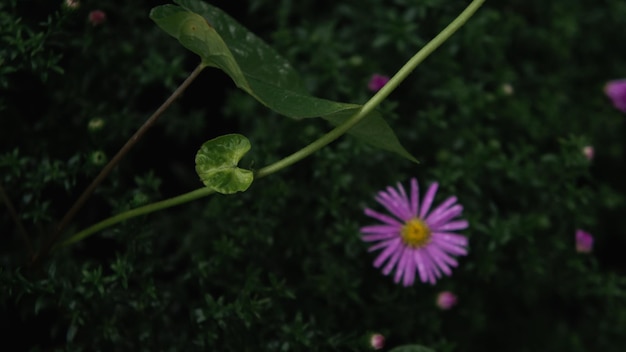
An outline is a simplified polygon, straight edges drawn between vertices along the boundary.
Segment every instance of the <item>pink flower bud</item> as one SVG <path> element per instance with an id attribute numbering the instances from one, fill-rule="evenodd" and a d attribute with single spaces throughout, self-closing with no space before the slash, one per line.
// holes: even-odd
<path id="1" fill-rule="evenodd" d="M 378 91 L 389 81 L 389 77 L 384 75 L 374 74 L 371 78 L 368 84 L 368 89 L 373 92 L 377 92 Z"/>
<path id="2" fill-rule="evenodd" d="M 370 345 L 374 350 L 378 350 L 383 348 L 384 346 L 385 338 L 382 334 L 376 333 L 371 335 L 370 340 Z"/>
<path id="3" fill-rule="evenodd" d="M 436 303 L 439 308 L 443 310 L 448 310 L 455 306 L 457 302 L 457 298 L 456 295 L 448 291 L 443 291 L 438 294 L 437 298 Z"/>
<path id="4" fill-rule="evenodd" d="M 610 81 L 605 85 L 604 90 L 605 94 L 610 98 L 614 107 L 622 112 L 626 113 L 626 78 L 621 80 L 616 80 Z"/>
<path id="5" fill-rule="evenodd" d="M 101 10 L 95 10 L 90 12 L 88 17 L 89 21 L 93 26 L 97 26 L 103 24 L 106 20 L 106 13 Z"/>
<path id="6" fill-rule="evenodd" d="M 594 156 L 594 147 L 592 146 L 585 146 L 582 150 L 583 155 L 587 158 L 586 159 L 590 161 L 593 160 Z"/>
<path id="7" fill-rule="evenodd" d="M 594 240 L 592 235 L 585 231 L 580 229 L 578 229 L 575 236 L 576 240 L 576 248 L 577 252 L 582 253 L 589 253 L 592 251 L 593 245 Z"/>

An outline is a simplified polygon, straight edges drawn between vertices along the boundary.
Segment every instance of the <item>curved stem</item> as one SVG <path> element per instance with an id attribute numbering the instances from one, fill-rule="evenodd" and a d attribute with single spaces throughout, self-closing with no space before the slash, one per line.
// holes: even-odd
<path id="1" fill-rule="evenodd" d="M 55 231 L 38 254 L 36 256 L 35 261 L 41 260 L 53 246 L 63 231 L 95 190 L 98 185 L 103 181 L 121 160 L 165 111 L 169 108 L 176 99 L 179 98 L 186 89 L 201 72 L 206 67 L 200 63 L 185 80 L 135 133 L 109 162 L 101 171 L 98 175 L 84 191 L 78 199 L 68 211 L 57 226 Z"/>
<path id="2" fill-rule="evenodd" d="M 315 141 L 302 149 L 276 162 L 257 171 L 255 177 L 260 178 L 276 172 L 286 167 L 299 161 L 332 142 L 345 133 L 376 108 L 390 93 L 394 91 L 397 87 L 420 63 L 440 46 L 448 39 L 472 16 L 485 0 L 474 0 L 461 14 L 433 39 L 414 55 L 370 100 L 366 102 L 358 112 L 343 123 Z"/>
<path id="3" fill-rule="evenodd" d="M 153 203 L 118 214 L 93 225 L 72 236 L 57 246 L 60 247 L 68 245 L 78 241 L 96 232 L 125 220 L 135 217 L 171 207 L 191 201 L 214 193 L 214 191 L 206 187 L 201 188 L 172 198 Z"/>

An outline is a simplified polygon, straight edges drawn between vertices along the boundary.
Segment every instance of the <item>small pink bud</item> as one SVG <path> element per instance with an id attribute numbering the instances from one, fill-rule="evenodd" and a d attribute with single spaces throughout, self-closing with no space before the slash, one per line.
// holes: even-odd
<path id="1" fill-rule="evenodd" d="M 589 253 L 592 251 L 593 245 L 594 240 L 592 235 L 584 230 L 578 229 L 575 236 L 576 240 L 576 248 L 577 252 L 582 253 Z"/>
<path id="2" fill-rule="evenodd" d="M 103 24 L 106 20 L 106 13 L 101 10 L 95 10 L 90 12 L 88 17 L 90 22 L 93 26 L 97 26 Z"/>
<path id="3" fill-rule="evenodd" d="M 437 298 L 436 303 L 439 308 L 443 310 L 448 310 L 455 306 L 457 302 L 457 298 L 456 295 L 448 291 L 443 291 L 438 294 Z"/>
<path id="4" fill-rule="evenodd" d="M 622 112 L 626 113 L 626 79 L 622 79 L 620 80 L 616 80 L 610 81 L 605 85 L 604 90 L 605 94 L 610 98 L 614 107 Z"/>
<path id="5" fill-rule="evenodd" d="M 374 350 L 378 350 L 383 348 L 384 346 L 385 338 L 382 334 L 376 333 L 371 335 L 370 340 L 370 345 Z"/>
<path id="6" fill-rule="evenodd" d="M 594 156 L 594 147 L 592 146 L 585 146 L 582 150 L 583 155 L 587 158 L 586 159 L 590 161 L 593 160 Z"/>
<path id="7" fill-rule="evenodd" d="M 368 89 L 373 92 L 377 92 L 378 91 L 389 81 L 389 77 L 384 75 L 374 74 L 371 78 L 368 84 Z"/>

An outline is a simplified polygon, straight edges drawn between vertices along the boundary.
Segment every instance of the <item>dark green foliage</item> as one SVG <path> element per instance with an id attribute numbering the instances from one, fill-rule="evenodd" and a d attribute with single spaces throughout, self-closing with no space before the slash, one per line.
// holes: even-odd
<path id="1" fill-rule="evenodd" d="M 626 341 L 625 193 L 625 116 L 614 109 L 601 91 L 606 80 L 626 77 L 623 29 L 626 7 L 622 0 L 488 1 L 461 31 L 423 63 L 380 109 L 408 151 L 420 160 L 419 166 L 347 136 L 296 165 L 253 183 L 246 192 L 228 196 L 216 195 L 114 226 L 68 248 L 58 250 L 43 264 L 32 268 L 20 232 L 3 203 L 0 213 L 0 328 L 11 351 L 365 351 L 370 332 L 386 335 L 386 350 L 413 343 L 438 351 L 622 351 Z M 38 10 L 14 1 L 0 6 L 0 180 L 36 250 L 101 166 L 102 156 L 109 160 L 131 134 L 198 63 L 197 58 L 156 27 L 147 16 L 151 8 L 163 2 L 141 1 L 86 2 L 73 12 L 40 0 Z M 463 9 L 464 3 L 448 0 L 253 1 L 245 9 L 225 1 L 213 2 L 264 39 L 293 64 L 313 96 L 362 104 L 370 95 L 366 84 L 372 73 L 391 74 Z M 64 234 L 68 236 L 113 214 L 202 187 L 194 168 L 194 155 L 203 142 L 223 133 L 242 133 L 253 147 L 238 165 L 255 171 L 303 147 L 329 129 L 323 121 L 293 121 L 276 115 L 236 88 L 223 72 L 207 69 L 106 180 Z M 441 182 L 437 201 L 456 194 L 469 221 L 470 253 L 453 273 L 433 286 L 422 284 L 403 289 L 371 266 L 375 256 L 359 238 L 358 228 L 370 223 L 362 213 L 377 190 L 416 175 L 422 183 Z M 597 241 L 591 255 L 575 253 L 574 234 L 579 227 L 591 232 Z M 460 298 L 457 306 L 443 313 L 434 304 L 438 291 L 451 290 Z M 93 27 L 86 16 L 99 6 L 108 14 L 106 23 Z M 584 145 L 594 145 L 597 157 L 589 163 L 580 152 Z"/>

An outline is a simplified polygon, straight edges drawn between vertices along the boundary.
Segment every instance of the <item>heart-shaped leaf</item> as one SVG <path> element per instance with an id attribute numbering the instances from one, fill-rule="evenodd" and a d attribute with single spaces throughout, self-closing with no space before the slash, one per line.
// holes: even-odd
<path id="1" fill-rule="evenodd" d="M 228 194 L 245 191 L 249 187 L 253 180 L 253 175 L 252 171 L 237 167 L 239 161 L 251 148 L 249 140 L 244 136 L 237 134 L 230 134 L 215 138 L 204 143 L 196 155 L 195 161 L 196 165 L 196 171 L 205 185 L 219 193 Z"/>

